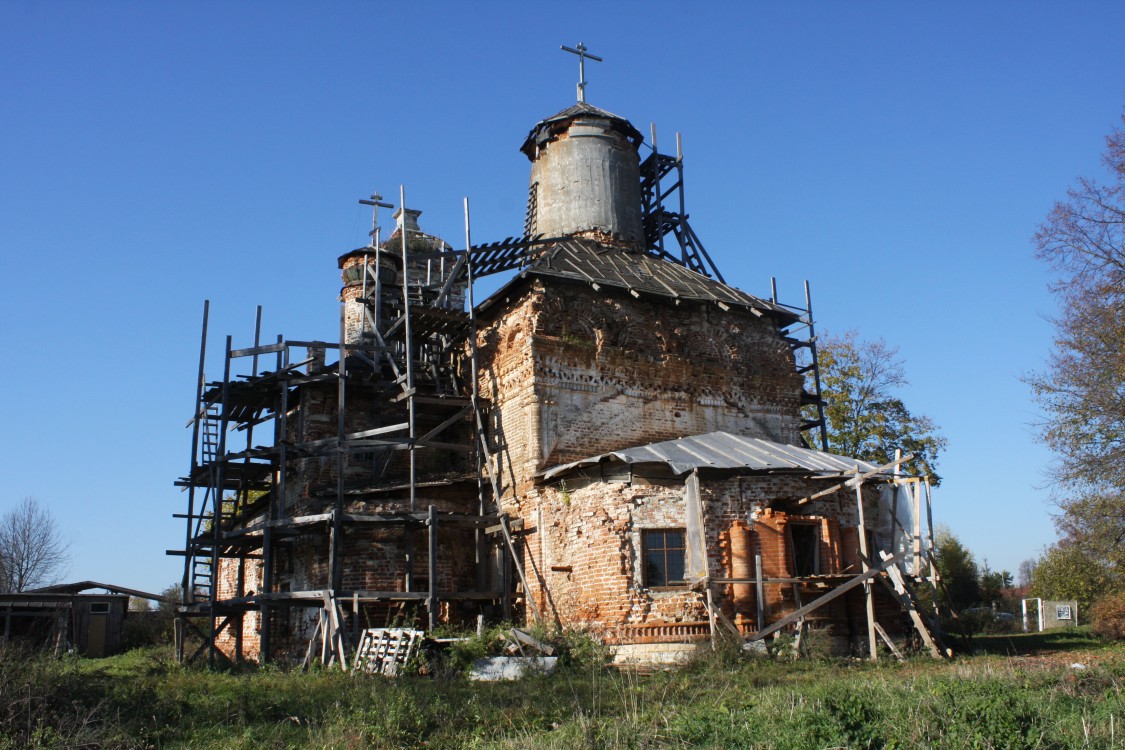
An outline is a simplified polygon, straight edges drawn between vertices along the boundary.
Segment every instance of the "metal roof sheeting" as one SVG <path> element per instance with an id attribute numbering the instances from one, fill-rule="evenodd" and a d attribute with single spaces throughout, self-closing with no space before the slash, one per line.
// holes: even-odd
<path id="1" fill-rule="evenodd" d="M 555 277 L 614 287 L 631 291 L 676 299 L 716 302 L 759 310 L 784 319 L 796 319 L 797 315 L 782 306 L 746 293 L 675 263 L 646 254 L 626 251 L 609 247 L 588 239 L 570 238 L 550 246 L 534 258 L 522 273 L 546 277 Z"/>
<path id="2" fill-rule="evenodd" d="M 558 129 L 551 126 L 571 120 L 582 118 L 593 118 L 609 120 L 627 136 L 637 150 L 643 141 L 643 135 L 625 118 L 584 102 L 579 102 L 535 124 L 519 150 L 534 160 L 535 148 L 551 138 L 551 131 Z"/>
<path id="3" fill-rule="evenodd" d="M 869 472 L 878 470 L 877 465 L 857 459 L 761 439 L 740 436 L 720 431 L 611 452 L 548 469 L 540 475 L 545 479 L 551 479 L 576 468 L 596 465 L 606 461 L 615 461 L 630 464 L 666 464 L 677 476 L 696 469 L 737 470 L 757 472 L 779 472 L 837 476 L 856 471 Z"/>

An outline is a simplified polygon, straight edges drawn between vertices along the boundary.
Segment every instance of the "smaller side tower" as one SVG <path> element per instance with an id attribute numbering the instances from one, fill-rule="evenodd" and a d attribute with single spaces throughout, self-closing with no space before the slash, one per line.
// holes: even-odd
<path id="1" fill-rule="evenodd" d="M 435 305 L 446 310 L 464 312 L 466 283 L 462 280 L 452 284 L 439 303 L 438 299 L 452 269 L 452 261 L 445 256 L 453 249 L 445 240 L 421 231 L 418 221 L 422 211 L 408 208 L 395 211 L 396 229 L 385 242 L 353 250 L 341 256 L 338 261 L 343 284 L 339 300 L 345 304 L 345 343 L 362 349 L 375 343 L 374 331 L 400 314 L 402 307 L 402 235 L 406 232 L 407 280 L 411 305 Z"/>

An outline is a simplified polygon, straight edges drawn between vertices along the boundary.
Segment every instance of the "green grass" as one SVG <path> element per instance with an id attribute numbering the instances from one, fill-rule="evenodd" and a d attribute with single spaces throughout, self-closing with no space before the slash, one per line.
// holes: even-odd
<path id="1" fill-rule="evenodd" d="M 1026 633 L 978 635 L 972 638 L 971 645 L 973 652 L 1009 655 L 1036 655 L 1067 652 L 1096 652 L 1108 649 L 1109 644 L 1092 633 L 1089 625 L 1071 628 L 1037 633 Z"/>
<path id="2" fill-rule="evenodd" d="M 0 747 L 230 748 L 772 748 L 1125 748 L 1120 724 L 1125 712 L 1120 690 L 1125 670 L 1125 649 L 1080 632 L 974 638 L 978 654 L 939 664 L 923 658 L 906 662 L 794 661 L 737 658 L 730 650 L 704 655 L 691 667 L 641 676 L 578 663 L 553 675 L 533 676 L 517 683 L 471 683 L 463 679 L 352 677 L 329 671 L 293 672 L 269 669 L 222 673 L 177 666 L 166 649 L 149 649 L 102 660 L 53 660 L 0 651 Z"/>

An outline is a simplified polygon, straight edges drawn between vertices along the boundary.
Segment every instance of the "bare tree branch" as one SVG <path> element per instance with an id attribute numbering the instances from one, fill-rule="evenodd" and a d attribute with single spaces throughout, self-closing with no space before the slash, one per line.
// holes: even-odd
<path id="1" fill-rule="evenodd" d="M 32 497 L 27 497 L 18 505 L 0 517 L 0 588 L 9 592 L 19 592 L 57 582 L 66 572 L 70 559 L 68 542 L 63 539 L 53 516 Z"/>

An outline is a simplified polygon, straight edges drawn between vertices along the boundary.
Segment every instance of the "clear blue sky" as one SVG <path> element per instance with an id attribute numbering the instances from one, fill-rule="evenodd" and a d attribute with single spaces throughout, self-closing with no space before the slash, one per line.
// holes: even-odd
<path id="1" fill-rule="evenodd" d="M 656 121 L 663 145 L 683 133 L 692 224 L 731 283 L 764 297 L 775 275 L 783 298 L 798 299 L 807 277 L 821 328 L 883 338 L 902 349 L 911 382 L 906 403 L 936 420 L 949 440 L 934 512 L 982 559 L 1011 570 L 1055 539 L 1042 469 L 1050 457 L 1033 439 L 1036 408 L 1019 376 L 1042 365 L 1051 341 L 1049 272 L 1034 260 L 1030 237 L 1052 204 L 1079 175 L 1097 175 L 1103 140 L 1125 105 L 1125 3 L 568 3 L 564 6 L 489 3 L 0 2 L 0 211 L 3 411 L 0 420 L 0 512 L 30 494 L 54 511 L 75 555 L 69 576 L 157 591 L 180 577 L 180 562 L 163 552 L 182 545 L 184 497 L 171 485 L 186 469 L 202 300 L 212 299 L 213 349 L 221 349 L 222 333 L 250 342 L 255 304 L 263 304 L 266 336 L 333 338 L 338 327 L 336 255 L 364 243 L 370 214 L 355 201 L 376 188 L 393 197 L 402 182 L 424 228 L 461 245 L 461 198 L 472 199 L 475 240 L 501 239 L 521 229 L 529 163 L 516 149 L 534 122 L 573 103 L 577 66 L 558 46 L 583 41 L 606 62 L 588 64 L 589 101 L 629 118 L 644 132 Z"/>

